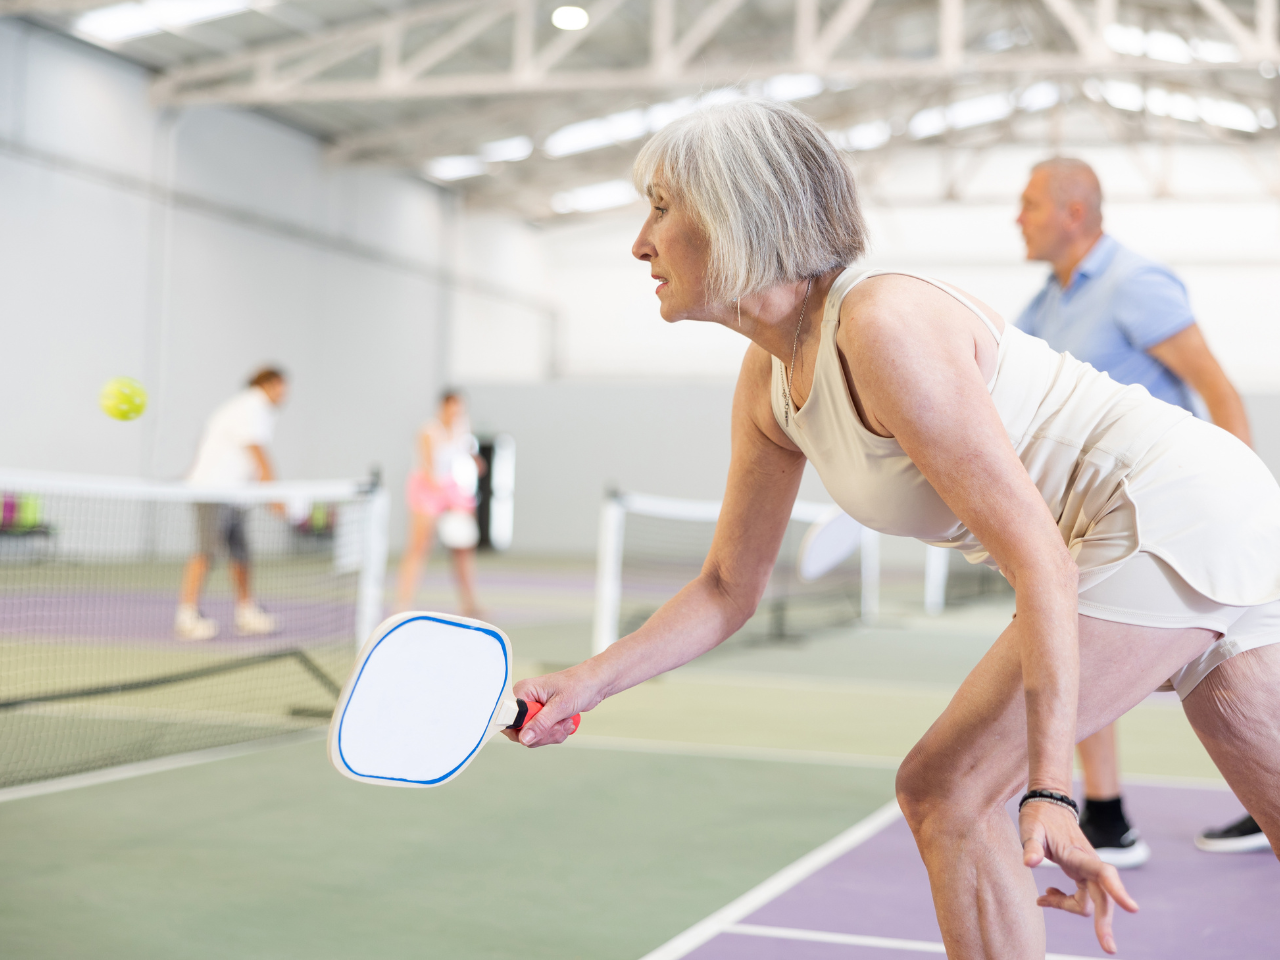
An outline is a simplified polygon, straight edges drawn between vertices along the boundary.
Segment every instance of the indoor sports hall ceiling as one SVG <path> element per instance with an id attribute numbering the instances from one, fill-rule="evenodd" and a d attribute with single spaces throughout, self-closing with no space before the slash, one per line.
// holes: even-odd
<path id="1" fill-rule="evenodd" d="M 955 149 L 1013 142 L 1161 142 L 1276 143 L 1276 117 L 1280 110 L 1278 0 L 584 0 L 567 11 L 559 0 L 158 0 L 0 0 L 0 13 L 22 14 L 156 68 L 155 101 L 170 106 L 221 103 L 254 107 L 324 137 L 333 162 L 403 167 L 457 187 L 475 204 L 504 207 L 534 219 L 615 205 L 633 198 L 624 177 L 634 151 L 653 130 L 699 103 L 757 93 L 794 101 L 821 121 L 845 150 L 874 157 L 921 145 Z"/>

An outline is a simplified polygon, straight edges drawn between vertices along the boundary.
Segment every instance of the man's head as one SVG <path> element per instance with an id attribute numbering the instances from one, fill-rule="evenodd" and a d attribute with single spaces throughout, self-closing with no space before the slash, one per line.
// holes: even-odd
<path id="1" fill-rule="evenodd" d="M 1083 161 L 1071 158 L 1057 157 L 1036 164 L 1021 199 L 1021 211 L 1016 221 L 1022 230 L 1027 250 L 1027 259 L 1054 263 L 1070 255 L 1083 244 L 1091 245 L 1101 233 L 1102 225 L 1101 203 L 1102 195 L 1099 180 L 1091 167 Z"/>
<path id="2" fill-rule="evenodd" d="M 282 404 L 287 394 L 287 380 L 284 371 L 276 367 L 264 367 L 255 373 L 248 382 L 248 387 L 255 387 L 263 391 L 273 405 L 278 406 Z"/>

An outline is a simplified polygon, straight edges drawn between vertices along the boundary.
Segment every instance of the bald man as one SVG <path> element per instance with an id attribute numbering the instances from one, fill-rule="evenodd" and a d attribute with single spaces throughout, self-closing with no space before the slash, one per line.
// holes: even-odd
<path id="1" fill-rule="evenodd" d="M 1098 178 L 1090 166 L 1079 159 L 1053 158 L 1036 165 L 1021 199 L 1020 225 L 1030 260 L 1046 261 L 1053 267 L 1044 286 L 1018 319 L 1018 327 L 1106 373 L 1122 384 L 1141 384 L 1155 397 L 1193 411 L 1192 390 L 1202 398 L 1213 422 L 1251 444 L 1249 426 L 1241 399 L 1206 344 L 1189 305 L 1185 287 L 1170 270 L 1122 246 L 1102 229 L 1102 192 Z M 1119 780 L 1114 726 L 1110 726 L 1079 744 L 1087 797 L 1080 824 L 1102 859 L 1120 868 L 1140 866 L 1151 854 L 1124 814 Z M 1227 827 L 1203 832 L 1195 841 L 1201 849 L 1226 852 L 1265 848 L 1269 844 L 1251 816 Z"/>

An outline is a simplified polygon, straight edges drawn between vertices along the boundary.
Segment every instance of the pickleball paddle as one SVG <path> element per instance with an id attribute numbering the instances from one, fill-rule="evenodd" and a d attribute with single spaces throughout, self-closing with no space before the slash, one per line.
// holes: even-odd
<path id="1" fill-rule="evenodd" d="M 505 729 L 519 729 L 542 709 L 542 704 L 517 698 L 511 694 L 511 643 L 502 630 L 482 621 L 440 613 L 412 612 L 393 616 L 379 625 L 364 644 L 338 700 L 328 731 L 328 755 L 335 768 L 349 778 L 368 783 L 408 787 L 435 787 L 458 776 L 490 737 Z M 575 731 L 581 716 L 573 717 Z"/>

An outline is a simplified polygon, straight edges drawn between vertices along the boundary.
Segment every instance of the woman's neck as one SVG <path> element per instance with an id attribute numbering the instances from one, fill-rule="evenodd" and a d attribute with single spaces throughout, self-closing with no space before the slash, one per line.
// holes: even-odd
<path id="1" fill-rule="evenodd" d="M 811 279 L 779 286 L 741 299 L 741 326 L 738 325 L 736 308 L 722 324 L 741 333 L 779 359 L 789 368 L 797 342 L 803 343 L 819 329 L 822 310 L 827 294 L 843 268 L 838 268 Z"/>

